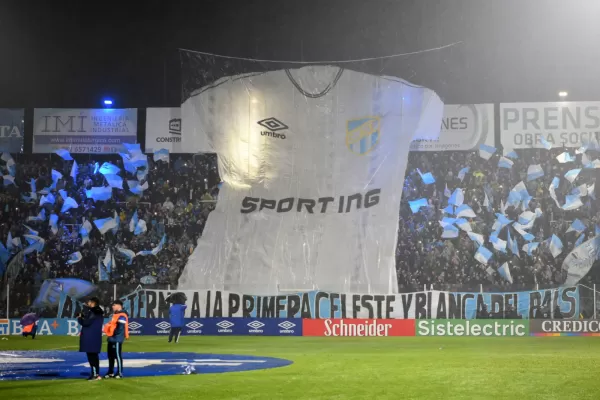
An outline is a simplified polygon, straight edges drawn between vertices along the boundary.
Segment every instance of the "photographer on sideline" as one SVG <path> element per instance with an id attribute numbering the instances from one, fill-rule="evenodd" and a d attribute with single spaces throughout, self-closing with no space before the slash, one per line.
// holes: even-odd
<path id="1" fill-rule="evenodd" d="M 84 309 L 78 316 L 78 322 L 82 327 L 80 337 L 80 346 L 79 351 L 87 353 L 87 357 L 91 368 L 91 373 L 88 380 L 98 380 L 102 379 L 99 372 L 99 353 L 101 352 L 102 342 L 103 316 L 104 312 L 99 306 L 100 301 L 97 297 L 93 297 L 88 300 Z"/>

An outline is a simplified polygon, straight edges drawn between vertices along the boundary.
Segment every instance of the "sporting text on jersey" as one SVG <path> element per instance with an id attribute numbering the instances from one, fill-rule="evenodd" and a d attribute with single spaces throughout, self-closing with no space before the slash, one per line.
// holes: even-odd
<path id="1" fill-rule="evenodd" d="M 245 214 L 263 210 L 263 209 L 274 210 L 278 213 L 282 213 L 294 211 L 299 212 L 305 211 L 309 213 L 326 213 L 328 209 L 328 205 L 336 200 L 334 197 L 323 197 L 315 199 L 311 199 L 290 197 L 278 200 L 250 197 L 245 197 L 242 201 L 241 213 Z M 338 206 L 336 211 L 329 212 L 346 213 L 363 208 L 369 208 L 379 204 L 381 189 L 372 189 L 364 194 L 358 193 L 348 196 L 340 196 L 338 200 Z"/>

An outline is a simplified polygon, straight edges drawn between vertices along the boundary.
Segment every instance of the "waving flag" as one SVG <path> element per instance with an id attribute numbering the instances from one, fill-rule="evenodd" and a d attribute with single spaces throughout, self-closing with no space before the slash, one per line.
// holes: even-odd
<path id="1" fill-rule="evenodd" d="M 92 226 L 90 222 L 84 219 L 83 223 L 79 231 L 79 232 L 82 237 L 82 241 L 81 246 L 85 245 L 89 240 L 89 235 L 92 229 Z"/>
<path id="2" fill-rule="evenodd" d="M 53 184 L 54 187 L 58 181 L 59 180 L 63 178 L 63 177 L 62 173 L 59 172 L 53 169 L 52 169 L 51 173 Z"/>
<path id="3" fill-rule="evenodd" d="M 36 180 L 32 178 L 31 178 L 29 183 L 32 195 L 37 192 L 36 185 Z"/>
<path id="4" fill-rule="evenodd" d="M 549 241 L 548 247 L 550 251 L 554 258 L 555 258 L 561 253 L 562 253 L 563 246 L 562 242 L 557 236 L 553 234 Z"/>
<path id="5" fill-rule="evenodd" d="M 483 206 L 485 207 L 491 212 L 492 210 L 489 198 L 488 197 L 487 193 L 484 193 L 484 199 Z"/>
<path id="6" fill-rule="evenodd" d="M 458 179 L 462 182 L 464 180 L 466 173 L 468 173 L 470 169 L 469 167 L 465 167 L 461 169 L 458 174 Z"/>
<path id="7" fill-rule="evenodd" d="M 557 207 L 562 208 L 561 204 L 558 201 L 555 191 L 559 186 L 560 182 L 560 180 L 558 177 L 554 177 L 552 182 L 549 188 L 550 197 L 553 199 L 557 206 Z"/>
<path id="8" fill-rule="evenodd" d="M 13 185 L 15 185 L 15 181 L 14 183 L 15 178 L 13 176 L 9 175 L 4 175 L 3 178 L 3 182 L 5 187 L 6 187 L 12 184 Z"/>
<path id="9" fill-rule="evenodd" d="M 482 246 L 484 243 L 484 239 L 483 235 L 472 232 L 469 232 L 467 233 L 470 239 L 475 242 L 480 246 Z"/>
<path id="10" fill-rule="evenodd" d="M 517 227 L 514 227 L 513 225 L 513 227 L 517 233 L 519 233 L 524 239 L 525 240 L 529 242 L 536 238 L 535 237 L 534 235 L 523 230 Z"/>
<path id="11" fill-rule="evenodd" d="M 543 147 L 547 150 L 548 150 L 552 149 L 553 145 L 543 137 L 542 138 L 541 136 L 540 141 Z"/>
<path id="12" fill-rule="evenodd" d="M 58 225 L 57 227 L 58 220 L 58 216 L 54 213 L 50 215 L 49 221 L 49 225 L 51 229 L 51 231 L 55 236 L 58 232 Z"/>
<path id="13" fill-rule="evenodd" d="M 37 216 L 33 217 L 31 217 L 31 216 L 27 218 L 27 221 L 38 221 L 42 222 L 46 220 L 46 216 L 45 209 L 41 209 L 41 210 Z"/>
<path id="14" fill-rule="evenodd" d="M 449 225 L 444 228 L 444 229 L 441 237 L 447 239 L 454 238 L 458 237 L 459 233 L 459 232 L 458 228 L 453 225 Z"/>
<path id="15" fill-rule="evenodd" d="M 581 184 L 581 185 L 573 189 L 570 194 L 573 195 L 579 196 L 580 197 L 587 196 L 588 194 L 588 189 L 586 184 Z"/>
<path id="16" fill-rule="evenodd" d="M 487 265 L 489 261 L 492 256 L 492 252 L 485 247 L 484 246 L 480 246 L 475 254 L 474 258 L 481 263 Z"/>
<path id="17" fill-rule="evenodd" d="M 418 213 L 421 207 L 428 207 L 428 203 L 427 199 L 423 198 L 413 201 L 409 201 L 409 205 L 411 209 L 413 214 L 414 214 Z"/>
<path id="18" fill-rule="evenodd" d="M 112 229 L 112 233 L 115 235 L 116 235 L 120 227 L 120 218 L 117 213 L 115 209 L 113 212 L 113 218 L 116 222 L 116 226 Z"/>
<path id="19" fill-rule="evenodd" d="M 140 144 L 136 143 L 135 144 L 123 143 L 123 147 L 126 149 L 129 154 L 133 155 L 137 154 L 141 154 L 142 152 Z"/>
<path id="20" fill-rule="evenodd" d="M 532 242 L 524 245 L 522 249 L 524 251 L 530 256 L 531 256 L 533 251 L 538 248 L 540 243 L 538 242 Z"/>
<path id="21" fill-rule="evenodd" d="M 514 164 L 515 163 L 511 160 L 505 157 L 501 157 L 499 160 L 498 164 L 498 168 L 500 168 L 511 169 Z"/>
<path id="22" fill-rule="evenodd" d="M 79 208 L 79 206 L 77 202 L 72 198 L 71 197 L 67 197 L 67 198 L 64 202 L 60 212 L 63 213 L 64 213 L 71 209 L 75 209 Z"/>
<path id="23" fill-rule="evenodd" d="M 74 160 L 70 174 L 70 175 L 73 179 L 75 181 L 77 180 L 78 170 L 78 165 L 76 161 Z"/>
<path id="24" fill-rule="evenodd" d="M 492 230 L 496 232 L 500 231 L 503 227 L 513 222 L 512 220 L 508 219 L 505 215 L 498 213 L 495 214 L 497 218 L 493 226 L 492 225 Z"/>
<path id="25" fill-rule="evenodd" d="M 14 160 L 10 154 L 8 153 L 3 153 L 1 157 L 2 160 L 6 162 L 6 167 L 8 170 L 10 176 L 14 177 L 16 174 L 16 164 Z"/>
<path id="26" fill-rule="evenodd" d="M 145 233 L 147 230 L 147 226 L 145 221 L 141 219 L 140 219 L 137 224 L 134 231 L 134 235 L 138 236 L 139 235 Z"/>
<path id="27" fill-rule="evenodd" d="M 46 194 L 48 195 L 43 195 L 40 199 L 40 206 L 44 206 L 46 204 L 54 204 L 55 202 L 55 198 L 53 194 L 51 193 Z"/>
<path id="28" fill-rule="evenodd" d="M 513 150 L 509 152 L 505 155 L 505 157 L 513 159 L 517 159 L 519 158 L 517 153 Z"/>
<path id="29" fill-rule="evenodd" d="M 94 221 L 94 223 L 97 228 L 103 235 L 110 230 L 114 228 L 118 225 L 117 221 L 113 218 L 105 218 L 103 219 L 98 219 Z"/>
<path id="30" fill-rule="evenodd" d="M 22 225 L 27 229 L 29 235 L 39 236 L 39 232 L 38 231 L 33 229 L 29 226 L 25 224 Z"/>
<path id="31" fill-rule="evenodd" d="M 479 153 L 480 157 L 486 160 L 489 160 L 496 151 L 496 148 L 488 145 L 482 144 L 479 147 Z"/>
<path id="32" fill-rule="evenodd" d="M 148 255 L 154 255 L 156 256 L 163 248 L 166 243 L 166 235 L 163 235 L 163 237 L 160 242 L 159 245 L 151 250 L 146 250 L 138 252 L 137 255 L 147 256 Z"/>
<path id="33" fill-rule="evenodd" d="M 567 233 L 574 231 L 578 233 L 585 231 L 586 227 L 586 226 L 581 220 L 577 219 L 573 221 L 571 225 L 566 232 Z"/>
<path id="34" fill-rule="evenodd" d="M 456 189 L 455 189 L 448 201 L 449 204 L 456 206 L 460 206 L 463 204 L 464 200 L 464 194 L 462 189 L 458 188 Z"/>
<path id="35" fill-rule="evenodd" d="M 456 209 L 456 216 L 459 217 L 475 218 L 477 216 L 476 215 L 472 209 L 472 208 L 465 204 L 463 204 Z"/>
<path id="36" fill-rule="evenodd" d="M 140 182 L 133 180 L 129 180 L 127 181 L 129 188 L 129 190 L 133 193 L 137 195 L 142 195 L 144 191 L 148 189 L 148 182 L 146 182 L 142 185 L 140 185 Z"/>
<path id="37" fill-rule="evenodd" d="M 581 169 L 573 169 L 569 171 L 563 176 L 568 180 L 568 181 L 572 183 L 576 180 L 578 176 L 581 171 Z"/>
<path id="38" fill-rule="evenodd" d="M 45 240 L 42 238 L 36 235 L 24 235 L 24 236 L 27 240 L 29 244 L 29 246 L 23 250 L 23 255 L 29 254 L 35 252 L 41 253 L 43 251 L 45 244 Z"/>
<path id="39" fill-rule="evenodd" d="M 527 182 L 532 181 L 544 176 L 544 172 L 541 166 L 542 165 L 531 165 L 528 167 L 527 178 Z"/>
<path id="40" fill-rule="evenodd" d="M 104 176 L 108 184 L 111 188 L 114 188 L 123 189 L 123 178 L 118 175 L 112 174 L 106 174 Z M 111 191 L 111 195 L 112 197 L 112 193 Z"/>
<path id="41" fill-rule="evenodd" d="M 457 220 L 458 219 L 454 218 L 444 217 L 439 223 L 441 227 L 446 227 L 454 224 Z"/>
<path id="42" fill-rule="evenodd" d="M 575 247 L 577 247 L 582 244 L 585 238 L 585 235 L 586 234 L 582 233 L 575 243 L 574 246 Z"/>
<path id="43" fill-rule="evenodd" d="M 100 167 L 98 162 L 97 162 L 94 164 L 94 168 L 93 175 L 96 175 L 97 174 Z"/>
<path id="44" fill-rule="evenodd" d="M 580 196 L 576 195 L 567 195 L 565 205 L 561 208 L 567 211 L 578 209 L 579 207 L 583 206 Z"/>
<path id="45" fill-rule="evenodd" d="M 138 170 L 137 169 L 136 176 L 138 181 L 142 181 L 146 180 L 148 174 L 148 170 L 147 168 L 143 168 Z"/>
<path id="46" fill-rule="evenodd" d="M 446 182 L 444 193 L 444 196 L 450 198 L 452 194 L 451 193 L 449 189 L 448 190 L 448 186 Z"/>
<path id="47" fill-rule="evenodd" d="M 111 163 L 107 162 L 103 163 L 99 170 L 99 172 L 103 175 L 107 175 L 107 174 L 111 175 L 115 175 L 119 173 L 120 172 L 120 168 Z"/>
<path id="48" fill-rule="evenodd" d="M 132 250 L 121 247 L 117 247 L 116 249 L 125 257 L 127 258 L 127 264 L 130 265 L 132 264 L 133 260 L 136 256 L 135 252 L 132 251 Z"/>
<path id="49" fill-rule="evenodd" d="M 138 219 L 138 214 L 137 209 L 132 216 L 131 220 L 130 221 L 129 228 L 130 232 L 134 232 L 136 226 L 137 226 L 139 218 Z"/>
<path id="50" fill-rule="evenodd" d="M 75 252 L 70 255 L 68 261 L 65 263 L 70 265 L 77 263 L 83 259 L 82 254 L 79 252 Z"/>
<path id="51" fill-rule="evenodd" d="M 558 163 L 566 163 L 573 162 L 576 160 L 574 156 L 571 156 L 568 152 L 564 152 L 555 158 L 560 162 Z"/>
<path id="52" fill-rule="evenodd" d="M 526 211 L 522 213 L 521 213 L 518 220 L 519 224 L 527 226 L 521 229 L 529 229 L 533 226 L 533 222 L 534 222 L 536 218 L 536 214 L 530 211 Z M 527 225 L 531 224 L 531 226 Z"/>
<path id="53" fill-rule="evenodd" d="M 506 252 L 506 250 L 507 242 L 501 239 L 497 236 L 490 236 L 489 242 L 493 244 L 494 249 L 495 249 L 504 253 Z"/>
<path id="54" fill-rule="evenodd" d="M 91 198 L 95 201 L 107 201 L 111 199 L 112 197 L 112 187 L 108 186 L 104 187 L 104 186 L 100 187 L 93 187 L 89 190 L 86 190 L 86 196 L 87 198 Z"/>
<path id="55" fill-rule="evenodd" d="M 508 264 L 506 261 L 498 270 L 499 275 L 501 276 L 507 281 L 512 284 L 514 282 L 513 281 Z"/>
<path id="56" fill-rule="evenodd" d="M 168 150 L 163 148 L 154 152 L 153 159 L 155 162 L 160 161 L 169 162 L 169 152 Z"/>
<path id="57" fill-rule="evenodd" d="M 55 151 L 56 154 L 66 161 L 70 161 L 73 160 L 68 150 L 66 149 L 59 149 Z"/>
<path id="58" fill-rule="evenodd" d="M 585 242 L 574 249 L 568 254 L 563 263 L 562 270 L 567 272 L 567 277 L 565 283 L 566 286 L 571 286 L 577 284 L 591 269 L 595 261 L 600 258 L 600 236 L 595 236 L 595 237 Z"/>
<path id="59" fill-rule="evenodd" d="M 456 225 L 457 226 L 462 230 L 466 232 L 471 232 L 472 230 L 470 223 L 465 219 L 464 218 L 460 218 L 455 221 Z"/>

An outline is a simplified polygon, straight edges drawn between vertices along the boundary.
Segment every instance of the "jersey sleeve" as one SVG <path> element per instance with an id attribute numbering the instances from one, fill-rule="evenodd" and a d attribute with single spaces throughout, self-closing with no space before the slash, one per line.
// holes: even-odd
<path id="1" fill-rule="evenodd" d="M 430 89 L 422 88 L 423 92 L 421 99 L 422 103 L 421 112 L 419 120 L 413 135 L 413 140 L 417 139 L 422 140 L 435 140 L 439 138 L 443 116 L 444 108 L 444 104 L 436 93 Z"/>
<path id="2" fill-rule="evenodd" d="M 182 132 L 182 147 L 185 151 L 190 153 L 215 152 L 211 137 L 216 134 L 213 122 L 212 109 L 212 100 L 206 91 L 195 94 L 184 102 L 181 107 L 182 124 L 181 128 Z"/>
<path id="3" fill-rule="evenodd" d="M 127 320 L 124 316 L 120 316 L 118 319 L 118 323 L 120 323 L 124 324 L 128 321 Z"/>

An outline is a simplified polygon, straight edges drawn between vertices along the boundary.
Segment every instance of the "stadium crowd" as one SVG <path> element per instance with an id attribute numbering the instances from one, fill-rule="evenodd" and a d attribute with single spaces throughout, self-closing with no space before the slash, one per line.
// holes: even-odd
<path id="1" fill-rule="evenodd" d="M 512 168 L 498 168 L 501 149 L 487 161 L 476 152 L 410 152 L 400 215 L 397 264 L 400 291 L 412 291 L 427 288 L 454 290 L 477 290 L 482 283 L 487 290 L 530 289 L 535 285 L 556 286 L 564 282 L 562 262 L 580 236 L 580 232 L 566 232 L 576 217 L 584 222 L 586 240 L 593 236 L 598 222 L 598 208 L 591 192 L 582 206 L 566 212 L 556 205 L 548 190 L 552 179 L 581 164 L 580 155 L 573 162 L 561 163 L 555 157 L 569 149 L 519 151 Z M 96 164 L 108 161 L 124 169 L 119 156 L 75 155 L 79 168 L 76 181 L 68 177 L 72 162 L 53 155 L 14 155 L 16 170 L 14 184 L 4 182 L 0 194 L 0 241 L 7 243 L 7 237 L 21 238 L 33 228 L 46 241 L 43 251 L 25 255 L 23 267 L 14 284 L 38 288 L 44 280 L 63 277 L 78 278 L 97 283 L 102 279 L 98 272 L 98 260 L 104 257 L 107 247 L 122 247 L 137 252 L 154 248 L 166 233 L 167 243 L 155 256 L 137 256 L 130 265 L 121 253 L 115 252 L 115 263 L 106 283 L 133 286 L 144 284 L 175 285 L 217 198 L 219 180 L 215 156 L 171 155 L 171 162 L 153 162 L 150 154 L 147 179 L 150 184 L 140 197 L 125 189 L 114 189 L 110 201 L 96 201 L 86 198 L 85 189 L 105 184 L 103 174 L 93 174 Z M 529 231 L 541 245 L 530 254 L 522 250 L 519 255 L 495 250 L 487 266 L 473 258 L 478 246 L 462 229 L 456 238 L 442 239 L 443 228 L 439 222 L 444 216 L 443 210 L 448 204 L 448 192 L 461 187 L 464 192 L 464 202 L 472 207 L 477 217 L 468 219 L 473 231 L 488 236 L 497 217 L 512 188 L 523 180 L 533 198 L 529 205 L 530 210 L 541 209 L 541 214 Z M 60 213 L 63 200 L 57 194 L 55 204 L 40 205 L 40 199 L 29 199 L 32 177 L 38 190 L 51 186 L 53 169 L 62 173 L 65 178 L 59 181 L 56 190 L 64 189 L 81 207 Z M 102 233 L 93 228 L 87 243 L 81 247 L 80 229 L 84 218 L 90 221 L 114 216 L 115 212 L 120 220 L 119 230 Z M 129 222 L 135 211 L 147 224 L 147 232 L 137 235 L 130 231 Z M 564 243 L 563 251 L 555 258 L 543 242 L 554 234 Z M 59 214 L 58 232 L 53 233 L 47 221 L 33 221 L 43 208 L 46 215 Z M 527 182 L 527 171 L 530 164 L 541 164 L 545 173 L 543 177 Z M 576 183 L 594 184 L 596 169 L 583 169 Z M 413 213 L 407 201 L 425 197 L 430 205 Z M 576 186 L 562 179 L 556 192 L 560 200 Z M 513 285 L 495 271 L 505 262 L 509 263 Z M 505 216 L 516 221 L 524 209 L 508 207 Z M 425 184 L 417 169 L 431 173 L 435 179 L 434 184 Z M 70 255 L 80 250 L 83 260 L 73 264 L 67 264 Z M 597 281 L 594 269 L 583 281 Z M 513 231 L 520 250 L 525 241 Z M 470 170 L 461 179 L 458 172 L 467 166 Z M 491 205 L 484 205 L 485 192 Z M 499 238 L 507 240 L 505 231 Z"/>

